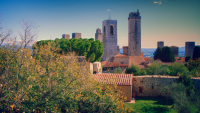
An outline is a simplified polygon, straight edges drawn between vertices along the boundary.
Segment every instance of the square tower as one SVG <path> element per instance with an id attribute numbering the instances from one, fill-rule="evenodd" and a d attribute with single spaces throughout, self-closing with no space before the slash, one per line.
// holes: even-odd
<path id="1" fill-rule="evenodd" d="M 102 58 L 102 61 L 111 61 L 114 56 L 117 55 L 118 50 L 117 49 L 117 20 L 107 20 L 103 21 L 103 26 L 102 24 L 103 32 L 103 42 L 104 50 L 104 54 Z"/>
<path id="2" fill-rule="evenodd" d="M 128 56 L 141 56 L 141 17 L 138 9 L 137 12 L 133 12 L 129 13 L 128 22 Z"/>
<path id="3" fill-rule="evenodd" d="M 62 38 L 66 39 L 70 39 L 70 35 L 68 34 L 64 34 L 63 33 Z"/>
<path id="4" fill-rule="evenodd" d="M 192 59 L 193 57 L 193 51 L 195 47 L 195 42 L 185 42 L 185 57 L 190 56 Z"/>
<path id="5" fill-rule="evenodd" d="M 99 27 L 96 31 L 95 36 L 95 40 L 100 40 L 98 41 L 103 42 L 103 37 L 102 36 L 101 29 Z"/>
<path id="6" fill-rule="evenodd" d="M 158 41 L 157 44 L 157 49 L 158 47 L 163 48 L 164 46 L 164 42 L 162 41 Z"/>
<path id="7" fill-rule="evenodd" d="M 72 33 L 72 37 L 73 39 L 76 38 L 81 38 L 81 33 Z"/>

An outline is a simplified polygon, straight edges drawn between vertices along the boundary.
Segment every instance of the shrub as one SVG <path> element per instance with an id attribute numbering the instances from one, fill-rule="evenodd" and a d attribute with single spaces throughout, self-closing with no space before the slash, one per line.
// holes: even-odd
<path id="1" fill-rule="evenodd" d="M 168 66 L 169 72 L 167 73 L 171 76 L 178 76 L 179 74 L 182 75 L 189 72 L 187 68 L 187 66 L 186 68 L 183 64 L 177 63 L 176 62 L 172 65 Z"/>
<path id="2" fill-rule="evenodd" d="M 131 67 L 126 69 L 125 73 L 129 74 L 140 75 L 141 75 L 140 68 L 137 66 L 132 64 L 132 66 Z"/>
<path id="3" fill-rule="evenodd" d="M 191 58 L 192 57 L 189 56 L 185 57 L 185 62 L 188 62 Z"/>
<path id="4" fill-rule="evenodd" d="M 122 74 L 123 71 L 122 70 L 120 67 L 118 67 L 114 69 L 114 73 L 121 74 Z"/>
<path id="5" fill-rule="evenodd" d="M 146 70 L 146 74 L 149 75 L 166 75 L 167 73 L 167 67 L 169 66 L 165 65 L 162 65 L 156 62 L 155 62 L 149 66 L 144 70 Z"/>

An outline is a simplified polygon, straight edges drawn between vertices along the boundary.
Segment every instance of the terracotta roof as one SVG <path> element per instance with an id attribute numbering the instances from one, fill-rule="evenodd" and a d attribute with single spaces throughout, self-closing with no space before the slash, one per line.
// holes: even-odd
<path id="1" fill-rule="evenodd" d="M 129 66 L 133 65 L 132 64 L 136 65 L 140 67 L 140 69 L 144 68 L 144 63 L 145 61 L 143 57 L 141 56 L 129 56 Z"/>
<path id="2" fill-rule="evenodd" d="M 106 61 L 102 62 L 103 67 L 127 67 L 128 65 L 127 64 L 123 64 L 115 62 L 109 62 L 107 61 L 105 62 Z"/>
<path id="3" fill-rule="evenodd" d="M 101 82 L 107 84 L 114 84 L 114 83 L 118 85 L 132 85 L 132 82 L 133 74 L 113 74 L 107 73 L 104 73 L 100 74 L 94 74 L 93 76 L 96 81 Z"/>
<path id="4" fill-rule="evenodd" d="M 113 57 L 129 57 L 127 55 L 123 55 L 118 53 L 116 56 Z"/>

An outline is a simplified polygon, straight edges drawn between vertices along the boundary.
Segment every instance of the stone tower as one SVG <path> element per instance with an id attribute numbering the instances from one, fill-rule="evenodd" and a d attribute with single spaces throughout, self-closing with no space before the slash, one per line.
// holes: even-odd
<path id="1" fill-rule="evenodd" d="M 76 38 L 81 38 L 81 33 L 72 33 L 72 37 L 73 39 Z"/>
<path id="2" fill-rule="evenodd" d="M 185 42 L 185 57 L 190 56 L 192 59 L 193 57 L 193 51 L 195 46 L 195 42 Z"/>
<path id="3" fill-rule="evenodd" d="M 68 34 L 64 34 L 63 33 L 62 38 L 66 39 L 70 39 L 70 35 Z"/>
<path id="4" fill-rule="evenodd" d="M 117 20 L 110 20 L 112 19 L 103 21 L 103 26 L 102 24 L 103 32 L 103 42 L 104 50 L 104 54 L 102 58 L 102 61 L 112 61 L 112 59 L 116 54 L 117 56 Z"/>
<path id="5" fill-rule="evenodd" d="M 158 41 L 157 44 L 157 49 L 158 47 L 163 48 L 164 46 L 164 42 L 162 41 Z"/>
<path id="6" fill-rule="evenodd" d="M 177 46 L 172 46 L 170 47 L 174 54 L 174 57 L 178 57 L 178 53 L 179 49 Z"/>
<path id="7" fill-rule="evenodd" d="M 133 12 L 129 13 L 128 22 L 128 56 L 141 56 L 141 17 L 138 9 L 137 12 Z"/>
<path id="8" fill-rule="evenodd" d="M 95 36 L 95 40 L 100 40 L 98 41 L 103 42 L 103 37 L 102 36 L 101 29 L 99 27 L 96 31 Z"/>

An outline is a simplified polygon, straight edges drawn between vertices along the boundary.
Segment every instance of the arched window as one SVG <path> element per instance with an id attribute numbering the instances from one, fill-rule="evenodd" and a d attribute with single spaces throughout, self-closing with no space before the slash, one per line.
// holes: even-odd
<path id="1" fill-rule="evenodd" d="M 106 35 L 105 27 L 104 25 L 103 32 L 104 30 L 104 35 Z"/>
<path id="2" fill-rule="evenodd" d="M 113 26 L 111 24 L 110 29 L 110 35 L 111 35 L 115 34 L 113 32 Z"/>

